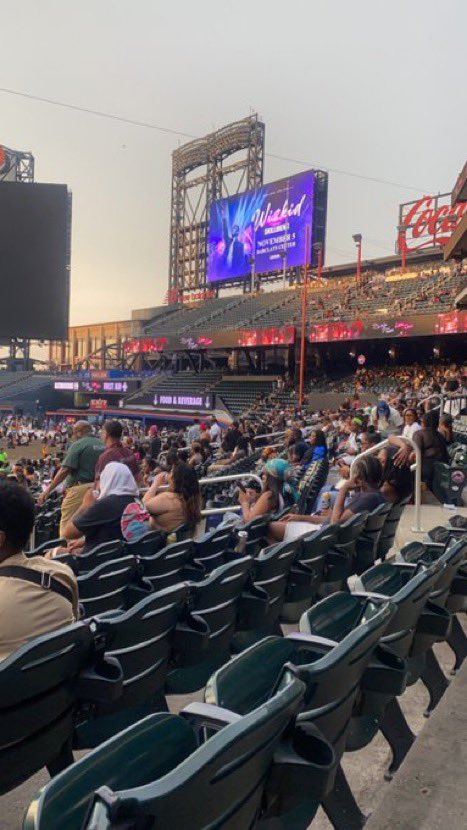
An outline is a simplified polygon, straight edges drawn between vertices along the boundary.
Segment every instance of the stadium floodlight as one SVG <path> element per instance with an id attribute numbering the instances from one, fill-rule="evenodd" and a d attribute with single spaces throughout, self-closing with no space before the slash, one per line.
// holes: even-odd
<path id="1" fill-rule="evenodd" d="M 356 276 L 357 284 L 360 283 L 361 277 L 361 272 L 362 250 L 362 234 L 358 233 L 351 236 L 357 247 L 357 269 Z"/>

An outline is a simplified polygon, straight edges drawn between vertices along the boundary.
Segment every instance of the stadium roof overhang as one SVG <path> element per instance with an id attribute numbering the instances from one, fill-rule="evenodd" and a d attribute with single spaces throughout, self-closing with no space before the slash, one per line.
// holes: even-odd
<path id="1" fill-rule="evenodd" d="M 467 213 L 465 213 L 461 221 L 451 236 L 444 248 L 444 261 L 454 258 L 457 259 L 461 259 L 467 256 Z"/>

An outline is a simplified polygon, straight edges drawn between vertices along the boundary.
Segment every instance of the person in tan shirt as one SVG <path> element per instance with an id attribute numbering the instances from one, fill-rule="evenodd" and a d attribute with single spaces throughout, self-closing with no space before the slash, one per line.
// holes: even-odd
<path id="1" fill-rule="evenodd" d="M 78 619 L 78 590 L 76 578 L 69 567 L 54 560 L 49 561 L 41 556 L 29 558 L 22 552 L 27 543 L 34 524 L 34 502 L 28 491 L 13 481 L 0 481 L 0 659 L 4 659 L 32 639 L 72 623 Z"/>

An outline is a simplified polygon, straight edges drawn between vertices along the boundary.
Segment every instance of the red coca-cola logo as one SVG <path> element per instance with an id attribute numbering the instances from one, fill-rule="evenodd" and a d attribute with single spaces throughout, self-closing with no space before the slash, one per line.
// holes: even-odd
<path id="1" fill-rule="evenodd" d="M 453 206 L 448 203 L 439 205 L 439 198 L 432 196 L 426 196 L 411 204 L 407 212 L 403 217 L 399 231 L 398 241 L 399 251 L 413 251 L 436 245 L 442 246 L 447 243 L 463 216 L 467 211 L 467 202 L 461 202 Z"/>

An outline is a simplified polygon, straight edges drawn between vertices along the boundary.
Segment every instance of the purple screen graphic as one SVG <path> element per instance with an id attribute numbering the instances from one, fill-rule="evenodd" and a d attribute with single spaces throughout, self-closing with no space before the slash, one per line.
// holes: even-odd
<path id="1" fill-rule="evenodd" d="M 297 175 L 268 184 L 258 189 L 214 202 L 211 207 L 209 233 L 208 268 L 208 282 L 212 282 L 250 276 L 254 259 L 254 270 L 256 274 L 280 270 L 285 267 L 304 266 L 306 257 L 306 227 L 313 224 L 315 172 L 308 171 Z"/>

